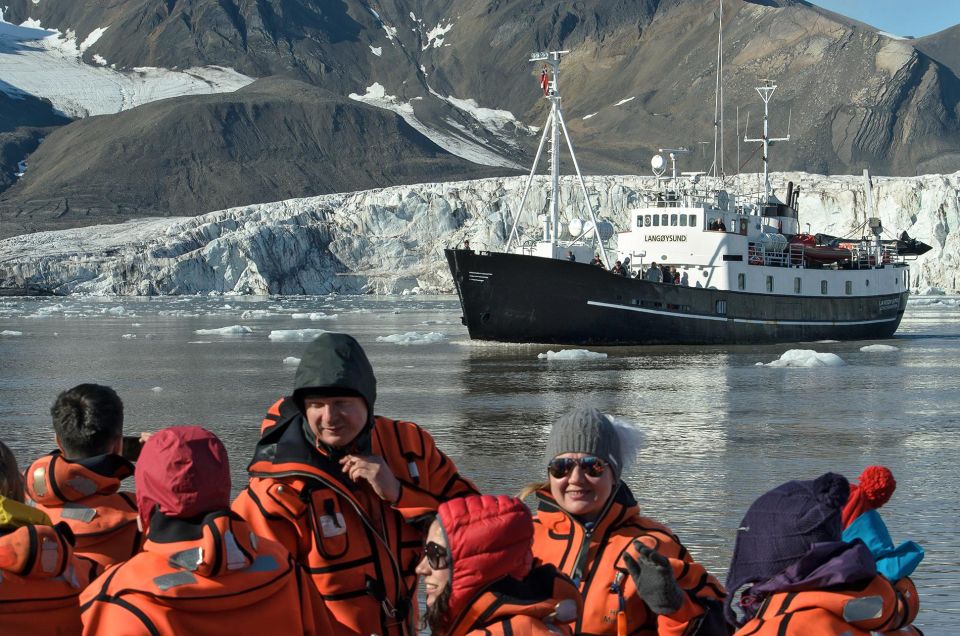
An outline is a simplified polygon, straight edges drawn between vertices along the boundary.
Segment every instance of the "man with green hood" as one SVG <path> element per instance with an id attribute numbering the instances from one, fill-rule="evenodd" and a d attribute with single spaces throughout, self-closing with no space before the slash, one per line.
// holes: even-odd
<path id="1" fill-rule="evenodd" d="M 248 521 L 256 533 L 282 542 L 309 573 L 335 622 L 335 633 L 389 636 L 415 636 L 417 579 L 415 569 L 422 556 L 423 530 L 419 522 L 435 513 L 442 501 L 478 492 L 472 483 L 460 476 L 453 462 L 437 448 L 431 436 L 416 424 L 374 415 L 377 382 L 364 350 L 352 336 L 325 332 L 308 345 L 296 372 L 294 393 L 271 406 L 261 426 L 261 436 L 249 468 L 250 482 L 233 504 L 233 509 Z"/>

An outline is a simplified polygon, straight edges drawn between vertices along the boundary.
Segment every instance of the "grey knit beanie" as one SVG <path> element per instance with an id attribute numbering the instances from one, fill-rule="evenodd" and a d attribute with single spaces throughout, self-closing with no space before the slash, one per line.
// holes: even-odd
<path id="1" fill-rule="evenodd" d="M 553 425 L 547 443 L 544 456 L 545 464 L 563 453 L 581 453 L 593 455 L 604 460 L 612 467 L 617 478 L 621 476 L 623 464 L 619 437 L 615 428 L 610 419 L 594 407 L 581 407 L 560 417 Z"/>

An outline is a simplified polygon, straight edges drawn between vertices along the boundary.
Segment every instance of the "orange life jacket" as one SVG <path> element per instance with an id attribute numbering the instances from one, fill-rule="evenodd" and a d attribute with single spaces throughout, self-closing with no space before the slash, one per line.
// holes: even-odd
<path id="1" fill-rule="evenodd" d="M 86 460 L 72 461 L 66 460 L 58 450 L 39 459 L 31 465 L 26 474 L 26 491 L 37 507 L 47 513 L 54 523 L 63 522 L 70 526 L 76 540 L 75 553 L 95 561 L 105 568 L 128 559 L 140 549 L 141 535 L 136 524 L 137 510 L 133 494 L 118 492 L 123 479 L 133 475 L 134 465 L 118 455 L 104 455 Z"/>
<path id="2" fill-rule="evenodd" d="M 536 568 L 522 581 L 506 576 L 480 592 L 459 617 L 455 619 L 447 632 L 448 636 L 541 636 L 562 634 L 568 636 L 573 633 L 568 622 L 582 611 L 582 599 L 578 590 L 568 578 L 559 574 L 553 566 L 541 566 Z M 565 619 L 556 617 L 568 611 L 570 615 Z M 565 603 L 570 606 L 564 609 L 561 603 Z"/>
<path id="3" fill-rule="evenodd" d="M 247 523 L 229 511 L 218 511 L 192 521 L 169 518 L 158 512 L 153 515 L 143 550 L 127 561 L 110 568 L 87 588 L 81 597 L 83 634 L 164 635 L 225 633 L 231 636 L 277 634 L 325 635 L 331 633 L 328 615 L 302 570 L 284 547 L 273 541 L 254 534 Z"/>
<path id="4" fill-rule="evenodd" d="M 36 634 L 77 635 L 81 633 L 79 595 L 96 573 L 96 563 L 74 556 L 67 527 L 51 527 L 46 516 L 30 507 L 0 496 L 0 634 Z"/>
<path id="5" fill-rule="evenodd" d="M 281 542 L 307 571 L 334 618 L 336 634 L 390 635 L 415 634 L 417 577 L 414 571 L 422 553 L 423 531 L 413 522 L 435 512 L 442 500 L 478 492 L 470 482 L 459 475 L 453 462 L 437 449 L 431 436 L 415 424 L 376 416 L 370 435 L 370 453 L 382 457 L 402 485 L 398 501 L 392 505 L 380 500 L 368 485 L 350 482 L 337 462 L 307 442 L 302 428 L 305 420 L 291 398 L 286 398 L 273 404 L 262 425 L 262 436 L 249 469 L 251 480 L 234 502 L 232 508 L 251 523 L 256 532 Z"/>
<path id="6" fill-rule="evenodd" d="M 665 526 L 640 515 L 636 502 L 626 485 L 621 483 L 607 509 L 590 529 L 560 508 L 547 489 L 538 491 L 538 510 L 534 520 L 534 556 L 542 562 L 553 564 L 577 583 L 584 598 L 584 610 L 574 629 L 576 634 L 613 635 L 618 633 L 618 620 L 626 620 L 626 633 L 632 635 L 683 635 L 695 633 L 706 620 L 722 625 L 722 604 L 725 594 L 722 585 L 692 558 L 676 536 Z M 623 560 L 625 552 L 636 556 L 632 543 L 635 538 L 670 560 L 679 587 L 686 593 L 683 604 L 675 613 L 659 616 L 650 611 L 639 596 Z"/>
<path id="7" fill-rule="evenodd" d="M 912 588 L 913 595 L 917 592 L 908 578 L 898 591 L 882 574 L 857 584 L 838 586 L 820 590 L 774 593 L 765 599 L 755 616 L 736 632 L 735 636 L 803 636 L 815 634 L 819 636 L 877 636 L 881 634 L 918 635 L 918 631 L 908 624 L 917 616 L 908 599 L 904 597 L 903 591 Z"/>

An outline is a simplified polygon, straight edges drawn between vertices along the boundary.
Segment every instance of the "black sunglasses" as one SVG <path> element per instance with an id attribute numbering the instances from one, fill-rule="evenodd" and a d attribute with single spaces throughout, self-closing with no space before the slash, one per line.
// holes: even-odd
<path id="1" fill-rule="evenodd" d="M 427 541 L 424 545 L 424 553 L 427 559 L 428 565 L 434 570 L 447 569 L 450 565 L 451 556 L 447 548 L 432 541 Z"/>
<path id="2" fill-rule="evenodd" d="M 593 477 L 600 477 L 605 472 L 607 465 L 603 460 L 595 456 L 586 456 L 581 458 L 554 458 L 548 465 L 548 472 L 553 477 L 559 479 L 570 475 L 574 467 L 579 465 L 582 472 L 588 476 Z"/>

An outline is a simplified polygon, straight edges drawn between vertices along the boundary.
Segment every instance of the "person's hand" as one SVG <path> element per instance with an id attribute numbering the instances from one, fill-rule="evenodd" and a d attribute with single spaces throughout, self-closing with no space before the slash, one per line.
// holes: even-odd
<path id="1" fill-rule="evenodd" d="M 379 498 L 392 504 L 399 500 L 400 490 L 400 483 L 382 457 L 376 456 L 370 456 L 348 455 L 340 460 L 343 471 L 352 481 L 357 482 L 364 479 L 371 486 Z"/>
<path id="2" fill-rule="evenodd" d="M 683 592 L 679 587 L 675 579 L 671 565 L 665 557 L 635 539 L 632 546 L 639 553 L 635 559 L 630 553 L 624 554 L 624 562 L 641 598 L 654 613 L 664 615 L 670 614 L 678 610 L 683 603 Z"/>

